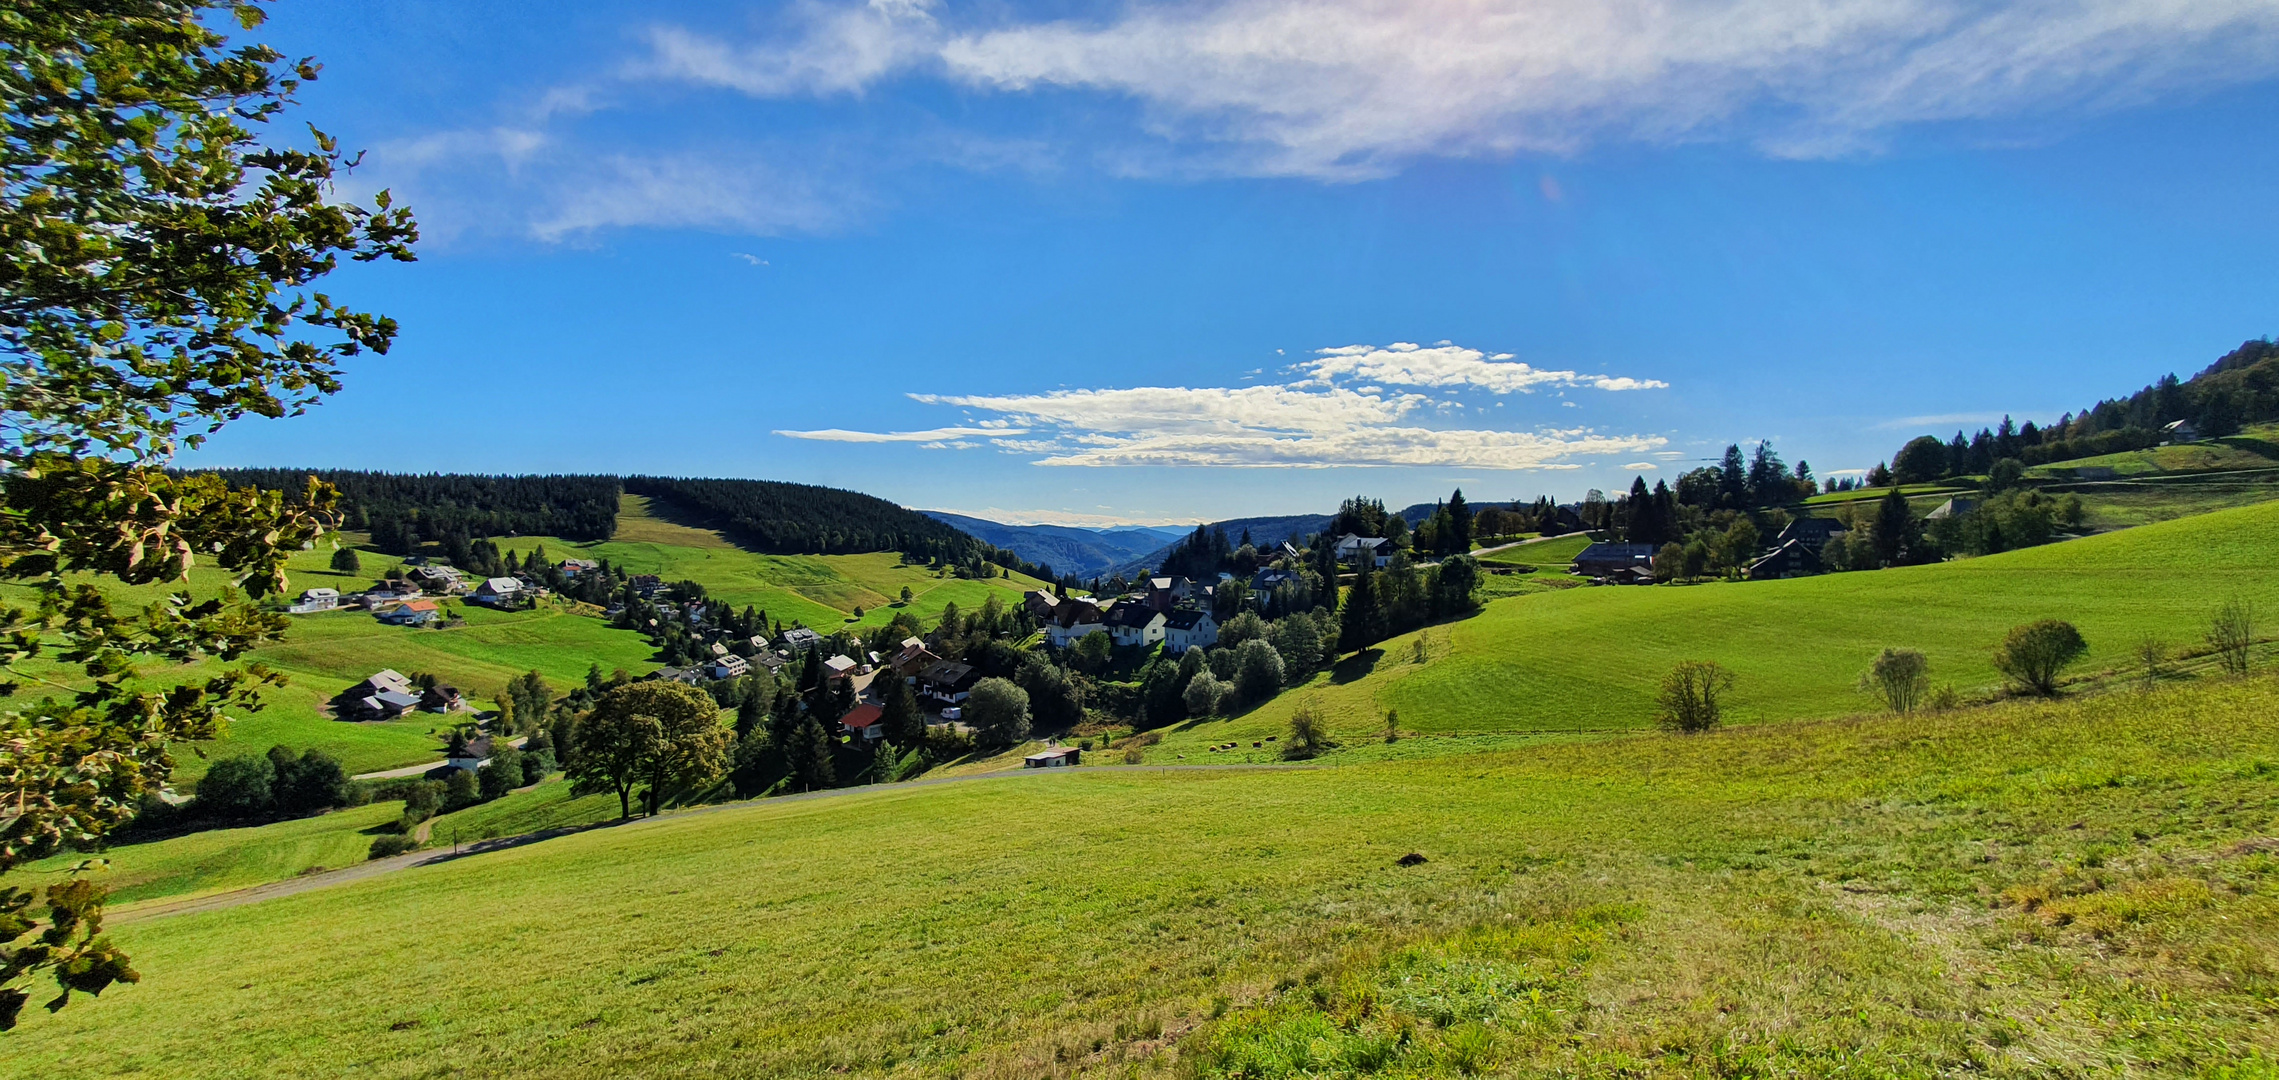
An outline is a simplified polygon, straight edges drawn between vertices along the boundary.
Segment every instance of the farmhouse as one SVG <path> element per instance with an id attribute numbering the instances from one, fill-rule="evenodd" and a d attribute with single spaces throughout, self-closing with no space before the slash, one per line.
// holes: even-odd
<path id="1" fill-rule="evenodd" d="M 940 659 L 928 649 L 924 641 L 914 636 L 902 640 L 897 651 L 889 663 L 897 675 L 907 679 L 915 676 L 926 667 Z"/>
<path id="2" fill-rule="evenodd" d="M 1389 542 L 1382 538 L 1365 538 L 1349 533 L 1336 540 L 1333 551 L 1339 561 L 1359 567 L 1363 558 L 1373 559 L 1372 565 L 1377 568 L 1385 567 L 1390 561 L 1391 549 Z"/>
<path id="3" fill-rule="evenodd" d="M 1822 562 L 1818 552 L 1802 540 L 1792 539 L 1778 545 L 1774 550 L 1751 563 L 1746 572 L 1748 580 L 1768 580 L 1807 576 L 1822 572 Z"/>
<path id="4" fill-rule="evenodd" d="M 467 706 L 459 690 L 454 687 L 438 685 L 428 688 L 421 693 L 419 707 L 423 711 L 435 713 L 447 713 L 464 710 Z"/>
<path id="5" fill-rule="evenodd" d="M 1166 612 L 1191 595 L 1193 583 L 1183 575 L 1151 577 L 1147 582 L 1144 596 L 1146 604 L 1155 611 Z"/>
<path id="6" fill-rule="evenodd" d="M 444 593 L 456 592 L 463 586 L 462 575 L 455 567 L 443 565 L 416 566 L 406 572 L 406 578 L 426 591 Z"/>
<path id="7" fill-rule="evenodd" d="M 447 755 L 444 768 L 473 772 L 481 768 L 490 757 L 493 745 L 493 738 L 488 736 L 464 742 L 462 750 Z"/>
<path id="8" fill-rule="evenodd" d="M 1218 639 L 1218 626 L 1209 611 L 1191 608 L 1181 608 L 1167 615 L 1163 639 L 1167 651 L 1173 654 L 1180 654 L 1191 648 L 1208 647 L 1216 644 Z"/>
<path id="9" fill-rule="evenodd" d="M 379 612 L 375 617 L 381 622 L 393 625 L 417 626 L 430 624 L 440 619 L 440 610 L 437 604 L 428 600 L 414 600 Z"/>
<path id="10" fill-rule="evenodd" d="M 1079 764 L 1081 755 L 1078 747 L 1055 747 L 1024 757 L 1024 768 L 1047 768 L 1066 767 Z"/>
<path id="11" fill-rule="evenodd" d="M 495 607 L 508 607 L 518 602 L 524 590 L 523 583 L 512 577 L 493 577 L 485 580 L 475 591 L 474 600 Z"/>
<path id="12" fill-rule="evenodd" d="M 850 657 L 841 654 L 830 657 L 822 663 L 826 680 L 833 681 L 845 680 L 858 673 L 859 662 Z"/>
<path id="13" fill-rule="evenodd" d="M 1143 603 L 1124 602 L 1116 605 L 1109 611 L 1104 622 L 1114 644 L 1126 646 L 1145 646 L 1164 639 L 1167 620 L 1163 611 Z"/>
<path id="14" fill-rule="evenodd" d="M 1654 545 L 1641 543 L 1615 543 L 1599 542 L 1591 544 L 1576 556 L 1571 566 L 1570 573 L 1594 578 L 1611 576 L 1617 572 L 1643 567 L 1650 573 L 1654 549 Z"/>
<path id="15" fill-rule="evenodd" d="M 1030 618 L 1040 622 L 1050 619 L 1060 600 L 1050 591 L 1039 589 L 1026 591 L 1023 596 L 1023 609 Z"/>
<path id="16" fill-rule="evenodd" d="M 1833 536 L 1849 531 L 1843 522 L 1831 518 L 1803 517 L 1791 521 L 1774 540 L 1775 547 L 1793 541 L 1804 544 L 1817 554 Z"/>
<path id="17" fill-rule="evenodd" d="M 557 566 L 565 576 L 573 576 L 598 569 L 600 564 L 597 560 L 573 559 L 563 559 Z"/>
<path id="18" fill-rule="evenodd" d="M 2187 443 L 2199 441 L 2201 437 L 2195 425 L 2190 420 L 2177 420 L 2163 426 L 2161 430 L 2165 442 L 2172 443 Z"/>
<path id="19" fill-rule="evenodd" d="M 1972 497 L 1956 496 L 1946 501 L 1925 516 L 1929 519 L 1944 519 L 1969 513 L 1977 508 L 1980 500 Z"/>

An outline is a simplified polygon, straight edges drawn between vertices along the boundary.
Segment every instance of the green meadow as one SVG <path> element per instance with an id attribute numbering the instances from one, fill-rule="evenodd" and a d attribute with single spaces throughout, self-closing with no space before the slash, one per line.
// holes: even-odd
<path id="1" fill-rule="evenodd" d="M 25 1077 L 479 1077 L 1078 1076 L 1311 1077 L 1453 1075 L 2268 1076 L 2279 1063 L 2279 685 L 2263 678 L 1940 714 L 1732 728 L 1692 738 L 1651 733 L 1472 755 L 1301 770 L 1076 770 L 772 801 L 588 832 L 219 911 L 122 922 L 114 931 L 145 979 L 27 1023 L 0 1045 L 0 1074 Z"/>
<path id="2" fill-rule="evenodd" d="M 2256 602 L 2269 618 L 2279 617 L 2279 577 L 2271 573 L 2271 553 L 2279 550 L 2279 501 L 1996 555 L 1932 565 L 1764 582 L 1724 582 L 1687 586 L 1573 588 L 1494 600 L 1475 617 L 1401 636 L 1244 715 L 1177 726 L 1147 753 L 1149 761 L 1218 761 L 1271 755 L 1273 747 L 1248 744 L 1282 732 L 1299 703 L 1313 703 L 1348 743 L 1377 736 L 1390 709 L 1404 731 L 1441 735 L 1616 730 L 1649 725 L 1659 677 L 1682 659 L 1714 660 L 1736 673 L 1728 717 L 1744 724 L 1839 715 L 1864 707 L 1855 680 L 1882 647 L 1918 648 L 1932 660 L 1932 678 L 1975 698 L 2000 690 L 1991 652 L 2009 628 L 2044 617 L 2074 621 L 2092 648 L 2075 675 L 2126 674 L 2134 647 L 2149 635 L 2178 648 L 2198 645 L 2212 610 L 2233 596 Z M 1242 744 L 1232 756 L 1207 750 L 1232 739 Z"/>
<path id="3" fill-rule="evenodd" d="M 604 559 L 631 572 L 658 575 L 667 581 L 692 580 L 704 586 L 708 594 L 739 608 L 754 606 L 787 626 L 796 621 L 827 632 L 840 628 L 882 625 L 905 609 L 930 626 L 951 602 L 970 612 L 994 595 L 1007 604 L 1018 603 L 1021 593 L 1050 585 L 1022 575 L 980 581 L 937 574 L 923 565 L 906 565 L 896 552 L 854 555 L 767 555 L 744 550 L 716 531 L 673 522 L 653 514 L 645 497 L 624 495 L 615 536 L 610 541 L 583 543 L 556 538 L 528 537 L 500 541 L 501 548 L 525 553 L 542 543 L 551 559 L 574 557 Z M 900 591 L 907 586 L 914 594 L 909 606 L 900 606 Z"/>

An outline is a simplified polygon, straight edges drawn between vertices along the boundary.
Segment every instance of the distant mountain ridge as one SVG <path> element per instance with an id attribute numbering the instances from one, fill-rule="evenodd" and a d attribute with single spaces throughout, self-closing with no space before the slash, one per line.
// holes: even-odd
<path id="1" fill-rule="evenodd" d="M 935 520 L 958 529 L 996 547 L 1012 551 L 1030 563 L 1050 566 L 1055 572 L 1087 578 L 1106 573 L 1114 567 L 1146 553 L 1159 550 L 1189 530 L 1164 527 L 1139 526 L 1098 529 L 1059 525 L 1010 525 L 942 511 L 920 511 Z"/>
<path id="2" fill-rule="evenodd" d="M 1279 544 L 1287 540 L 1300 539 L 1327 529 L 1335 519 L 1335 514 L 1293 515 L 1241 518 L 1209 523 L 1206 527 L 1223 529 L 1231 541 L 1238 545 L 1246 531 L 1256 547 L 1264 548 Z M 1192 529 L 1180 530 L 1179 538 L 1151 549 L 1142 557 L 1129 560 L 1112 568 L 1112 572 L 1124 574 L 1127 578 L 1159 566 L 1171 548 L 1193 533 Z"/>

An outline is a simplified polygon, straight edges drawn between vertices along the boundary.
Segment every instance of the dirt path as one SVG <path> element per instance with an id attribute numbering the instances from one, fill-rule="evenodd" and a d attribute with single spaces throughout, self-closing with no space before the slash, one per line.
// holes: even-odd
<path id="1" fill-rule="evenodd" d="M 1055 769 L 1015 769 L 965 776 L 925 778 L 892 785 L 864 785 L 674 810 L 658 816 L 561 828 L 461 845 L 457 851 L 419 851 L 373 860 L 348 867 L 230 891 L 177 900 L 162 900 L 106 913 L 106 923 L 118 925 L 178 915 L 229 909 L 270 899 L 346 885 L 407 868 L 442 863 L 600 829 L 639 829 L 734 809 L 838 797 L 852 794 L 972 782 L 1076 773 L 1129 772 L 1301 770 L 1322 767 L 1315 765 L 1118 765 Z M 426 843 L 435 822 L 433 818 L 417 827 L 414 838 Z"/>
<path id="2" fill-rule="evenodd" d="M 1475 558 L 1492 554 L 1527 545 L 1547 542 L 1567 538 L 1576 534 L 1568 533 L 1557 536 L 1540 536 L 1487 548 L 1477 549 L 1469 553 Z"/>

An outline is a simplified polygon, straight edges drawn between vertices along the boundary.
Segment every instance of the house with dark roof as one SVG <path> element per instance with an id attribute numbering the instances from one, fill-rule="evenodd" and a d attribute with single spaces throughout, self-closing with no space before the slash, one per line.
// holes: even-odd
<path id="1" fill-rule="evenodd" d="M 1184 653 L 1187 649 L 1214 646 L 1218 640 L 1218 627 L 1209 610 L 1194 608 L 1180 608 L 1167 615 L 1163 639 L 1166 651 L 1175 655 Z"/>
<path id="2" fill-rule="evenodd" d="M 1049 590 L 1038 589 L 1026 591 L 1023 595 L 1023 609 L 1029 617 L 1040 622 L 1050 618 L 1057 607 L 1060 600 Z"/>
<path id="3" fill-rule="evenodd" d="M 1158 612 L 1167 612 L 1179 603 L 1189 598 L 1193 589 L 1193 582 L 1181 575 L 1149 577 L 1145 584 L 1144 600 L 1147 605 Z"/>
<path id="4" fill-rule="evenodd" d="M 1092 633 L 1105 632 L 1104 617 L 1097 601 L 1087 597 L 1069 597 L 1061 600 L 1051 620 L 1043 627 L 1048 640 L 1055 648 L 1063 648 Z"/>
<path id="5" fill-rule="evenodd" d="M 923 639 L 913 636 L 903 639 L 889 663 L 896 674 L 904 678 L 914 677 L 924 668 L 940 659 L 928 649 Z"/>
<path id="6" fill-rule="evenodd" d="M 1617 572 L 1642 567 L 1650 573 L 1652 560 L 1655 550 L 1654 545 L 1641 543 L 1620 543 L 1598 542 L 1590 545 L 1577 555 L 1571 564 L 1570 573 L 1595 578 L 1607 577 Z"/>
<path id="7" fill-rule="evenodd" d="M 1792 541 L 1801 542 L 1817 554 L 1834 537 L 1849 530 L 1843 522 L 1832 518 L 1810 517 L 1801 517 L 1793 520 L 1778 534 L 1774 541 L 1775 547 Z"/>
<path id="8" fill-rule="evenodd" d="M 795 655 L 800 655 L 823 644 L 823 637 L 816 631 L 802 627 L 796 627 L 784 632 L 780 640 L 780 647 Z"/>
<path id="9" fill-rule="evenodd" d="M 1359 568 L 1364 557 L 1373 560 L 1372 567 L 1381 568 L 1389 564 L 1392 548 L 1387 539 L 1363 537 L 1348 533 L 1335 541 L 1334 552 L 1339 561 Z"/>
<path id="10" fill-rule="evenodd" d="M 1270 595 L 1276 589 L 1286 584 L 1294 584 L 1299 580 L 1295 572 L 1273 568 L 1266 568 L 1256 571 L 1249 584 L 1250 591 L 1255 594 Z"/>
<path id="11" fill-rule="evenodd" d="M 920 672 L 917 678 L 917 691 L 920 696 L 944 704 L 954 704 L 964 701 L 981 676 L 972 666 L 952 661 L 937 661 Z"/>
<path id="12" fill-rule="evenodd" d="M 1126 601 L 1116 604 L 1107 614 L 1104 623 L 1113 643 L 1122 646 L 1145 646 L 1163 640 L 1167 621 L 1166 613 L 1148 603 L 1137 603 Z"/>
<path id="13" fill-rule="evenodd" d="M 1815 575 L 1823 571 L 1822 559 L 1816 549 L 1799 539 L 1789 539 L 1775 547 L 1771 552 L 1753 561 L 1747 568 L 1746 575 L 1749 580 L 1770 580 Z"/>
<path id="14" fill-rule="evenodd" d="M 2187 443 L 2199 441 L 2201 437 L 2196 426 L 2189 420 L 2180 419 L 2164 425 L 2161 430 L 2164 441 L 2170 443 Z"/>
<path id="15" fill-rule="evenodd" d="M 1060 746 L 1051 748 L 1025 757 L 1023 767 L 1029 769 L 1067 767 L 1079 764 L 1081 760 L 1081 749 L 1077 747 Z"/>

